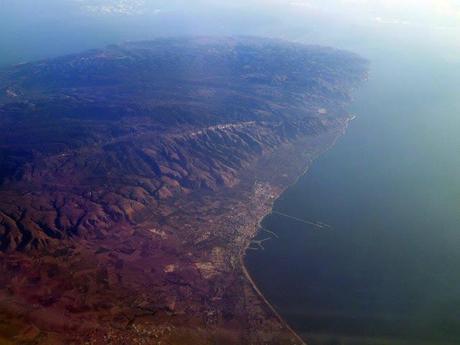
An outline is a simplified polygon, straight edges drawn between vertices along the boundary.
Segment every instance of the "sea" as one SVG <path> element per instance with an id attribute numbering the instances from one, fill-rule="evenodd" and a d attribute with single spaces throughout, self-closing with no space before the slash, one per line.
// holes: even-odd
<path id="1" fill-rule="evenodd" d="M 246 265 L 259 288 L 280 314 L 311 345 L 435 345 L 460 344 L 460 64 L 443 53 L 399 46 L 387 50 L 386 54 L 374 54 L 370 60 L 369 80 L 353 93 L 354 99 L 348 110 L 357 117 L 336 145 L 313 163 L 308 171 L 276 201 L 273 213 L 265 217 L 262 226 L 278 235 L 264 243 L 264 250 L 247 252 Z M 311 226 L 284 215 L 328 225 L 323 227 Z"/>

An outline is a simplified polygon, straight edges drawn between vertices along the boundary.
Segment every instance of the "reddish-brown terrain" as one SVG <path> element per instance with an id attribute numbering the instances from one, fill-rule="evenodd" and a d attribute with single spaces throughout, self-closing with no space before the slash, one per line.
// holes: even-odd
<path id="1" fill-rule="evenodd" d="M 125 44 L 55 59 L 14 66 L 0 72 L 0 319 L 0 344 L 302 344 L 297 337 L 258 293 L 241 263 L 244 253 L 258 229 L 258 221 L 269 211 L 275 198 L 304 171 L 310 161 L 333 144 L 343 132 L 350 118 L 346 111 L 350 90 L 365 77 L 366 63 L 355 55 L 330 49 L 256 38 L 194 39 L 169 39 Z"/>

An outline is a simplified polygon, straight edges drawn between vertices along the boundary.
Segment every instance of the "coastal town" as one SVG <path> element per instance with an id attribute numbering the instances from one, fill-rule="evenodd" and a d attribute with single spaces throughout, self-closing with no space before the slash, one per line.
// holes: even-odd
<path id="1" fill-rule="evenodd" d="M 0 74 L 0 90 L 10 90 L 0 95 L 2 159 L 8 167 L 0 177 L 0 329 L 9 329 L 7 336 L 0 334 L 5 344 L 44 345 L 78 344 L 105 345 L 141 344 L 194 345 L 226 344 L 231 345 L 300 345 L 304 342 L 286 323 L 261 293 L 243 263 L 247 250 L 262 250 L 265 241 L 276 236 L 270 229 L 261 229 L 261 219 L 272 211 L 274 200 L 303 174 L 314 159 L 331 147 L 344 132 L 350 120 L 346 108 L 351 88 L 365 78 L 366 62 L 354 54 L 274 40 L 250 38 L 198 38 L 131 43 L 40 62 L 18 65 Z M 315 220 L 302 219 L 274 210 L 276 214 L 324 231 L 329 226 Z M 185 68 L 190 72 L 185 75 L 178 74 Z M 314 59 L 315 70 L 308 68 Z"/>

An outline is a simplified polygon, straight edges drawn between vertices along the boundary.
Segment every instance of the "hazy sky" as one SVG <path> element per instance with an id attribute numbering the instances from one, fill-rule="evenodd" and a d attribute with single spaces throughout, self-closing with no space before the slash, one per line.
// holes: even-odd
<path id="1" fill-rule="evenodd" d="M 251 8 L 258 7 L 262 10 L 276 10 L 280 8 L 289 9 L 306 13 L 322 12 L 339 13 L 354 19 L 360 15 L 362 20 L 374 20 L 391 23 L 411 23 L 415 25 L 438 26 L 459 26 L 460 18 L 460 1 L 456 0 L 230 0 L 171 0 L 167 1 L 149 0 L 73 0 L 84 9 L 93 13 L 106 14 L 120 14 L 133 15 L 145 13 L 161 14 L 162 12 L 175 11 L 183 9 L 191 9 L 215 7 L 228 8 Z"/>
<path id="2" fill-rule="evenodd" d="M 425 45 L 432 50 L 460 50 L 460 0 L 165 0 L 0 0 L 0 64 L 45 57 L 127 40 L 151 39 L 160 36 L 183 35 L 223 35 L 242 34 L 277 37 L 311 43 L 326 44 L 361 51 L 373 46 L 377 48 L 391 42 L 401 45 Z"/>

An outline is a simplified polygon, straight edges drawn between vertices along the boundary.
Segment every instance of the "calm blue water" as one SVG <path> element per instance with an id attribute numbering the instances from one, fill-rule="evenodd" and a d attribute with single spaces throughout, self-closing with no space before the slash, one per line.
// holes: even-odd
<path id="1" fill-rule="evenodd" d="M 275 208 L 297 217 L 325 222 L 333 227 L 328 231 L 318 231 L 295 221 L 273 215 L 265 219 L 265 227 L 277 232 L 280 238 L 265 244 L 266 250 L 248 254 L 247 263 L 260 288 L 296 330 L 314 345 L 458 344 L 460 339 L 460 71 L 459 54 L 442 50 L 450 45 L 434 36 L 426 37 L 415 30 L 413 38 L 406 27 L 379 26 L 373 30 L 357 25 L 335 23 L 338 19 L 321 21 L 311 18 L 285 16 L 267 6 L 253 11 L 212 9 L 185 8 L 180 4 L 163 6 L 166 2 L 151 2 L 165 11 L 161 15 L 123 16 L 100 16 L 84 13 L 77 1 L 44 0 L 39 2 L 0 1 L 0 66 L 80 51 L 126 40 L 143 40 L 161 36 L 191 34 L 246 34 L 281 37 L 351 49 L 369 56 L 372 61 L 370 80 L 356 95 L 356 100 L 350 111 L 358 115 L 344 138 L 330 151 L 314 163 L 310 171 L 277 201 Z"/>
<path id="2" fill-rule="evenodd" d="M 460 67 L 447 60 L 407 51 L 400 55 L 388 53 L 372 61 L 369 82 L 356 93 L 356 99 L 350 110 L 358 117 L 335 147 L 314 163 L 310 171 L 276 201 L 275 209 L 308 220 L 319 220 L 332 226 L 331 230 L 316 230 L 304 224 L 273 214 L 264 219 L 264 226 L 277 233 L 281 238 L 266 242 L 266 251 L 248 252 L 247 265 L 262 291 L 288 321 L 311 345 L 320 344 L 460 344 Z"/>

